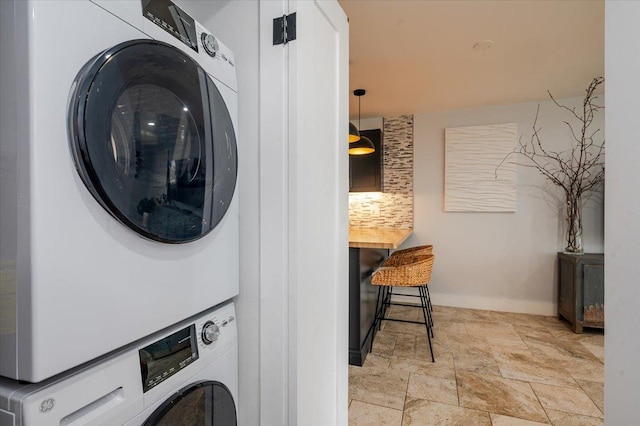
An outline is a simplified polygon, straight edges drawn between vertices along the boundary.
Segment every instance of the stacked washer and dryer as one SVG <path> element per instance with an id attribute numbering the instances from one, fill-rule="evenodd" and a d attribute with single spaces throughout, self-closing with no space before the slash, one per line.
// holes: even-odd
<path id="1" fill-rule="evenodd" d="M 0 3 L 0 425 L 153 425 L 158 424 L 235 425 L 238 381 L 236 320 L 232 298 L 238 294 L 238 275 L 237 114 L 236 71 L 232 52 L 194 19 L 169 0 L 109 0 L 33 1 L 16 0 Z"/>

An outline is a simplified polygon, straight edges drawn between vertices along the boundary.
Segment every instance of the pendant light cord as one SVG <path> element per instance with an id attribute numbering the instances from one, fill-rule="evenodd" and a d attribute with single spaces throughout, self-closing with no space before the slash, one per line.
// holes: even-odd
<path id="1" fill-rule="evenodd" d="M 359 112 L 358 129 L 361 130 L 361 103 L 360 105 L 361 100 L 361 96 L 358 96 L 359 106 Z"/>
<path id="2" fill-rule="evenodd" d="M 361 126 L 361 97 L 365 95 L 366 91 L 363 89 L 355 89 L 353 93 L 354 95 L 358 97 L 358 128 L 362 127 Z"/>

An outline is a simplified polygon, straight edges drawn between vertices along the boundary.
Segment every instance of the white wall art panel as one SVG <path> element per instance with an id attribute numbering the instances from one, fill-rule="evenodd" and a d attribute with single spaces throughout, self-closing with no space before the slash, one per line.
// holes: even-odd
<path id="1" fill-rule="evenodd" d="M 516 165 L 503 159 L 516 148 L 517 138 L 517 123 L 500 124 L 452 128 L 445 128 L 445 177 L 444 210 L 448 212 L 514 212 L 516 208 Z"/>

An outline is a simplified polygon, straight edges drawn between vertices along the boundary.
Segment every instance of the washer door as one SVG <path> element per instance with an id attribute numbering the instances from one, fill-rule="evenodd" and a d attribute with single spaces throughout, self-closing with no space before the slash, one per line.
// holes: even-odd
<path id="1" fill-rule="evenodd" d="M 152 413 L 150 417 L 145 421 L 144 426 L 173 426 L 177 425 L 190 426 L 237 426 L 237 421 L 235 404 L 229 389 L 222 383 L 215 381 L 205 381 L 190 385 L 175 394 Z"/>
<path id="2" fill-rule="evenodd" d="M 70 145 L 80 177 L 95 199 L 115 218 L 136 232 L 153 240 L 169 243 L 183 243 L 199 239 L 215 228 L 227 211 L 235 190 L 237 171 L 237 152 L 234 128 L 224 101 L 214 82 L 194 60 L 174 46 L 151 40 L 135 40 L 120 44 L 96 56 L 81 71 L 73 85 L 69 116 Z"/>

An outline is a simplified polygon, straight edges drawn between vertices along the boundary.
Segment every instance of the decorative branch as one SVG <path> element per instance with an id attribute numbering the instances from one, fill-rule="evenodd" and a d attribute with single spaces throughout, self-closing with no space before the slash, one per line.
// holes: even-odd
<path id="1" fill-rule="evenodd" d="M 591 130 L 596 113 L 605 107 L 596 103 L 598 98 L 595 94 L 596 90 L 604 81 L 604 77 L 595 77 L 589 85 L 581 109 L 560 104 L 549 91 L 547 92 L 556 106 L 568 112 L 578 126 L 574 126 L 568 121 L 564 121 L 568 128 L 575 143 L 571 149 L 560 152 L 553 151 L 544 147 L 540 133 L 542 129 L 538 124 L 540 105 L 538 106 L 532 128 L 532 136 L 528 141 L 521 137 L 516 148 L 504 158 L 496 168 L 496 172 L 513 154 L 525 158 L 525 162 L 509 162 L 522 166 L 534 168 L 544 177 L 563 191 L 567 202 L 567 251 L 581 252 L 581 210 L 582 204 L 604 181 L 604 137 L 600 143 L 594 141 L 601 129 Z"/>

